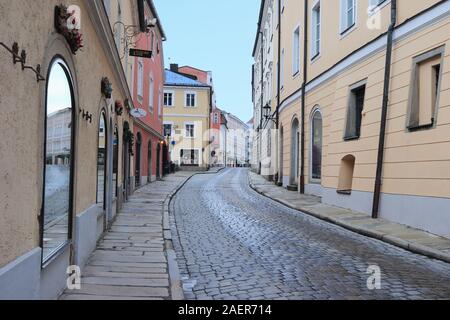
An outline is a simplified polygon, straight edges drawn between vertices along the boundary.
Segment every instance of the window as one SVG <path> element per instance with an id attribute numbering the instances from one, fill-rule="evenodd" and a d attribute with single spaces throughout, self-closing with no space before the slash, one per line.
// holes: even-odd
<path id="1" fill-rule="evenodd" d="M 171 137 L 172 135 L 172 124 L 164 124 L 164 136 L 167 137 Z"/>
<path id="2" fill-rule="evenodd" d="M 71 231 L 69 227 L 71 225 L 73 209 L 73 162 L 75 155 L 72 144 L 76 126 L 72 125 L 75 118 L 73 95 L 73 88 L 72 77 L 69 69 L 63 60 L 56 58 L 50 65 L 49 69 L 48 84 L 46 92 L 46 109 L 45 118 L 46 130 L 44 138 L 46 138 L 43 163 L 43 194 L 41 211 L 40 228 L 41 233 L 40 244 L 42 248 L 42 258 L 45 265 L 57 252 L 68 244 L 71 238 Z M 58 137 L 57 141 L 48 138 L 56 125 L 62 122 L 64 128 L 68 128 L 68 135 Z"/>
<path id="3" fill-rule="evenodd" d="M 158 117 L 161 118 L 162 116 L 162 91 L 163 90 L 159 89 L 158 98 Z"/>
<path id="4" fill-rule="evenodd" d="M 138 79 L 137 90 L 138 98 L 142 103 L 143 95 L 143 88 L 144 70 L 144 65 L 142 59 L 139 59 L 138 62 Z"/>
<path id="5" fill-rule="evenodd" d="M 185 126 L 186 130 L 185 135 L 186 138 L 194 138 L 195 136 L 195 128 L 194 124 L 186 124 Z"/>
<path id="6" fill-rule="evenodd" d="M 366 84 L 365 85 L 365 81 L 363 81 L 351 87 L 350 90 L 349 102 L 347 114 L 347 120 L 345 133 L 344 140 L 348 140 L 359 139 L 361 131 L 362 113 L 364 105 Z"/>
<path id="7" fill-rule="evenodd" d="M 438 110 L 439 96 L 442 74 L 442 63 L 444 51 L 444 46 L 415 57 L 413 61 L 412 78 L 412 82 L 410 86 L 410 90 L 408 108 L 407 127 L 410 131 L 431 128 L 435 125 Z"/>
<path id="8" fill-rule="evenodd" d="M 218 113 L 214 113 L 214 123 L 217 124 L 219 123 L 219 117 Z"/>
<path id="9" fill-rule="evenodd" d="M 150 77 L 149 82 L 149 110 L 152 114 L 154 110 L 154 81 L 152 77 Z"/>
<path id="10" fill-rule="evenodd" d="M 104 111 L 102 111 L 100 119 L 98 135 L 98 142 L 97 165 L 97 204 L 103 204 L 103 209 L 105 209 L 105 203 L 106 171 L 107 173 L 106 164 L 107 151 L 106 148 L 107 144 L 105 136 L 106 116 Z"/>
<path id="11" fill-rule="evenodd" d="M 345 194 L 350 195 L 352 191 L 353 180 L 355 164 L 355 157 L 352 155 L 347 155 L 341 160 L 341 164 L 338 184 L 338 188 L 337 192 L 341 194 Z"/>
<path id="12" fill-rule="evenodd" d="M 369 0 L 369 11 L 373 11 L 379 6 L 384 3 L 386 3 L 389 1 L 387 0 Z"/>
<path id="13" fill-rule="evenodd" d="M 345 33 L 347 31 L 352 27 L 355 25 L 356 17 L 356 1 L 354 0 L 341 0 L 341 23 L 340 28 L 341 34 Z"/>
<path id="14" fill-rule="evenodd" d="M 194 93 L 186 93 L 186 102 L 185 106 L 188 107 L 196 107 L 196 94 Z"/>
<path id="15" fill-rule="evenodd" d="M 320 53 L 321 30 L 321 4 L 319 0 L 312 9 L 312 49 L 311 51 L 312 59 L 316 58 Z"/>
<path id="16" fill-rule="evenodd" d="M 292 64 L 293 68 L 293 75 L 295 75 L 299 73 L 300 63 L 300 27 L 297 27 L 293 35 L 293 60 Z"/>
<path id="17" fill-rule="evenodd" d="M 165 91 L 164 94 L 164 106 L 169 107 L 173 107 L 174 105 L 174 93 L 172 92 Z"/>
<path id="18" fill-rule="evenodd" d="M 285 54 L 285 50 L 283 49 L 281 53 L 280 68 L 280 87 L 283 88 L 284 86 L 284 66 Z"/>
<path id="19" fill-rule="evenodd" d="M 311 138 L 312 142 L 311 161 L 311 178 L 314 180 L 320 180 L 322 177 L 322 134 L 322 116 L 319 110 L 317 110 L 313 113 L 312 122 L 312 129 Z"/>

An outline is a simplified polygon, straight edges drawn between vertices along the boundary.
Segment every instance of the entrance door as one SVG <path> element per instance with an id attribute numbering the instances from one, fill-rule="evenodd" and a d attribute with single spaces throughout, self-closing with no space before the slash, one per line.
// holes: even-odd
<path id="1" fill-rule="evenodd" d="M 97 165 L 97 204 L 101 205 L 103 209 L 104 221 L 104 228 L 108 227 L 107 226 L 106 219 L 106 202 L 107 196 L 106 192 L 107 184 L 107 129 L 106 116 L 103 110 L 100 117 L 98 132 L 98 142 Z"/>
<path id="2" fill-rule="evenodd" d="M 291 137 L 291 168 L 290 185 L 294 185 L 298 184 L 299 166 L 299 145 L 300 141 L 299 130 L 299 123 L 297 119 L 294 119 L 293 124 L 292 122 Z"/>

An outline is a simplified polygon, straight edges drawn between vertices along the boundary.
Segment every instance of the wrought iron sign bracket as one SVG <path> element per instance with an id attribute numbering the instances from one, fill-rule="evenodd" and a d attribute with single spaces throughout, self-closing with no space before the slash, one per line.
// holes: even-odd
<path id="1" fill-rule="evenodd" d="M 19 56 L 19 47 L 17 42 L 13 42 L 12 48 L 9 48 L 5 43 L 1 42 L 0 41 L 0 45 L 6 49 L 12 55 L 13 59 L 13 64 L 21 63 L 22 71 L 27 70 L 31 70 L 34 74 L 35 72 L 37 82 L 43 81 L 47 80 L 41 75 L 41 67 L 38 63 L 35 69 L 34 67 L 25 64 L 26 63 L 27 55 L 25 50 L 23 48 Z"/>

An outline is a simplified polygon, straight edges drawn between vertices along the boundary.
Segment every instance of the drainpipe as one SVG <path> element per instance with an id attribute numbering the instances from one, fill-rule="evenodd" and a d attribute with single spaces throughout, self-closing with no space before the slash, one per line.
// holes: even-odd
<path id="1" fill-rule="evenodd" d="M 375 184 L 373 201 L 372 216 L 373 219 L 377 219 L 379 215 L 380 196 L 381 194 L 382 178 L 384 154 L 386 129 L 387 115 L 389 99 L 389 94 L 391 71 L 392 58 L 393 36 L 397 20 L 397 0 L 391 0 L 391 23 L 388 30 L 387 39 L 386 60 L 384 82 L 383 94 L 382 111 L 380 132 L 378 152 Z"/>
<path id="2" fill-rule="evenodd" d="M 301 111 L 301 161 L 300 184 L 300 193 L 303 194 L 305 193 L 305 114 L 306 104 L 305 100 L 306 94 L 307 74 L 308 68 L 307 69 L 308 61 L 308 1 L 304 1 L 304 39 L 303 70 L 302 98 Z"/>
<path id="3" fill-rule="evenodd" d="M 278 0 L 278 54 L 277 52 L 278 57 L 277 66 L 278 64 L 277 71 L 277 97 L 276 116 L 276 120 L 275 120 L 277 136 L 278 138 L 279 124 L 279 113 L 281 98 L 280 96 L 281 92 L 281 82 L 280 84 L 281 76 L 281 71 L 280 69 L 281 65 L 280 61 L 281 57 L 281 25 L 282 27 L 281 18 L 281 0 Z M 276 176 L 280 179 L 281 170 L 280 167 L 281 165 L 280 161 L 277 161 L 277 171 Z M 275 159 L 278 159 L 279 155 L 279 143 L 276 143 L 276 153 Z M 275 183 L 278 179 L 274 179 Z"/>
<path id="4" fill-rule="evenodd" d="M 259 146 L 259 155 L 258 168 L 259 174 L 262 174 L 262 166 L 260 165 L 262 162 L 262 151 L 261 153 L 262 145 L 261 147 L 262 141 L 262 131 L 263 123 L 264 91 L 264 46 L 263 48 L 264 40 L 264 36 L 262 31 L 260 30 L 259 32 L 261 39 L 261 96 L 260 117 L 260 126 L 258 132 L 259 140 L 258 138 Z M 261 29 L 261 25 L 260 24 L 260 29 Z"/>

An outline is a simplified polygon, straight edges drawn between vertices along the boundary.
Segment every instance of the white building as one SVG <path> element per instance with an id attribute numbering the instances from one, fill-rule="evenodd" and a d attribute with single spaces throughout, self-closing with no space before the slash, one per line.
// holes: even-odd
<path id="1" fill-rule="evenodd" d="M 273 35 L 275 31 L 277 17 L 274 13 L 274 0 L 262 0 L 256 37 L 253 52 L 254 63 L 253 67 L 252 84 L 253 109 L 254 113 L 253 122 L 254 134 L 253 134 L 251 163 L 252 169 L 266 176 L 270 176 L 274 165 L 272 158 L 271 141 L 273 137 L 271 132 L 274 127 L 274 123 L 265 119 L 263 113 L 263 109 L 266 105 L 272 107 L 272 104 L 277 102 L 271 101 L 273 86 L 273 80 L 274 67 L 273 63 L 274 51 Z"/>
<path id="2" fill-rule="evenodd" d="M 227 123 L 226 144 L 226 162 L 227 166 L 235 167 L 239 167 L 247 165 L 248 141 L 248 134 L 249 128 L 245 123 L 235 116 L 229 113 L 225 113 L 226 123 Z"/>

